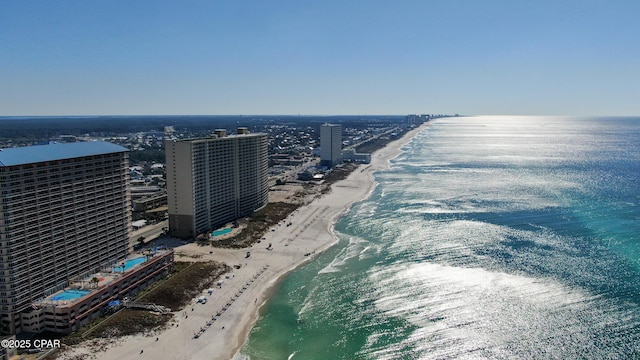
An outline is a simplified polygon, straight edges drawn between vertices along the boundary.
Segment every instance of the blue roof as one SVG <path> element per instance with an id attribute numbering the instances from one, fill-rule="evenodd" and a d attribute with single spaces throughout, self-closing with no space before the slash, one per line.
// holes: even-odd
<path id="1" fill-rule="evenodd" d="M 128 149 L 118 145 L 107 142 L 99 141 L 91 141 L 89 142 L 63 143 L 52 143 L 44 145 L 38 145 L 22 147 L 0 149 L 0 166 L 13 166 L 41 162 L 74 158 L 88 156 L 128 151 Z"/>

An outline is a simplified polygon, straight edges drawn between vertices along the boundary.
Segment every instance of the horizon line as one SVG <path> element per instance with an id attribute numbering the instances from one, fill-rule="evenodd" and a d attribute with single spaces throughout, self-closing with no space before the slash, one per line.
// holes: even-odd
<path id="1" fill-rule="evenodd" d="M 259 116 L 276 117 L 280 116 L 285 117 L 331 117 L 344 116 L 353 117 L 360 116 L 364 117 L 387 116 L 391 116 L 395 117 L 399 116 L 420 115 L 432 115 L 440 117 L 467 117 L 490 116 L 504 117 L 505 116 L 522 116 L 541 117 L 545 116 L 560 117 L 586 117 L 590 118 L 601 117 L 640 117 L 640 114 L 618 114 L 616 115 L 606 114 L 593 115 L 557 114 L 466 114 L 454 113 L 450 114 L 438 113 L 407 113 L 403 114 L 89 114 L 71 115 L 67 114 L 45 115 L 0 115 L 0 118 L 88 118 L 111 117 L 254 117 Z"/>

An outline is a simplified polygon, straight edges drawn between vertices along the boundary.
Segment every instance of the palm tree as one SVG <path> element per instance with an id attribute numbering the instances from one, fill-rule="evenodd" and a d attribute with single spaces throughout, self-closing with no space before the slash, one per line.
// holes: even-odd
<path id="1" fill-rule="evenodd" d="M 94 288 L 97 288 L 99 283 L 99 279 L 97 277 L 93 277 L 91 280 L 92 285 L 93 283 Z"/>

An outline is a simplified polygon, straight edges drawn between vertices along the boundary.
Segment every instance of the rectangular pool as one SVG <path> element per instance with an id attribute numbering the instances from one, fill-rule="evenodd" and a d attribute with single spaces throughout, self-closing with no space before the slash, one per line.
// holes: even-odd
<path id="1" fill-rule="evenodd" d="M 90 291 L 89 290 L 85 290 L 69 289 L 71 290 L 66 290 L 58 294 L 51 297 L 50 299 L 54 301 L 67 301 L 77 299 L 90 293 Z"/>
<path id="2" fill-rule="evenodd" d="M 217 237 L 215 236 L 220 236 L 225 235 L 229 233 L 234 229 L 230 228 L 224 228 L 212 232 L 212 236 Z"/>
<path id="3" fill-rule="evenodd" d="M 146 257 L 136 257 L 138 258 L 131 259 L 127 259 L 124 263 L 124 269 L 122 265 L 114 266 L 113 267 L 112 272 L 125 272 L 132 268 L 133 267 L 146 261 Z"/>

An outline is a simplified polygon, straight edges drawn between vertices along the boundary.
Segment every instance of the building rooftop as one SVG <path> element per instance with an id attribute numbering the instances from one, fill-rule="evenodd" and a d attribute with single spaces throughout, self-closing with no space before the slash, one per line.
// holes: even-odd
<path id="1" fill-rule="evenodd" d="M 178 143 L 183 142 L 188 142 L 192 143 L 212 141 L 235 139 L 246 137 L 253 137 L 268 136 L 268 134 L 259 132 L 257 133 L 251 133 L 247 132 L 235 134 L 230 134 L 222 131 L 217 133 L 210 136 L 204 137 L 190 138 L 165 140 L 165 142 L 174 142 Z"/>
<path id="2" fill-rule="evenodd" d="M 128 149 L 118 145 L 107 142 L 99 141 L 92 141 L 90 142 L 62 143 L 51 143 L 43 145 L 37 145 L 22 147 L 0 149 L 0 167 L 7 166 L 11 166 L 50 161 L 88 156 L 128 151 Z"/>

